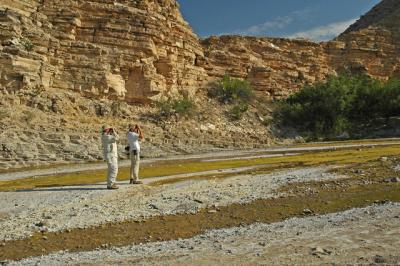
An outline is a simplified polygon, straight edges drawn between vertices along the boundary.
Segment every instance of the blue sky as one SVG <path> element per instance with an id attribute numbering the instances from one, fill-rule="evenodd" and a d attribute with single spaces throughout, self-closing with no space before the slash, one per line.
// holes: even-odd
<path id="1" fill-rule="evenodd" d="M 190 24 L 196 33 L 201 37 L 206 37 L 211 35 L 234 34 L 261 36 L 298 38 L 297 37 L 310 39 L 317 41 L 328 40 L 333 38 L 343 31 L 358 18 L 369 10 L 380 1 L 378 0 L 178 0 L 184 17 Z"/>

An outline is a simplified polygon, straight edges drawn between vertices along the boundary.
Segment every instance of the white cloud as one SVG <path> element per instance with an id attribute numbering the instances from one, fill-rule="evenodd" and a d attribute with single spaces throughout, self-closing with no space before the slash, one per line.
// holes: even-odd
<path id="1" fill-rule="evenodd" d="M 353 19 L 349 20 L 338 22 L 333 23 L 323 26 L 316 27 L 308 30 L 295 33 L 285 37 L 292 38 L 303 38 L 312 40 L 317 41 L 324 41 L 329 40 L 337 36 L 341 33 L 345 31 L 348 27 L 356 21 L 356 19 Z"/>
<path id="2" fill-rule="evenodd" d="M 268 21 L 265 22 L 261 24 L 254 25 L 246 29 L 243 29 L 234 31 L 234 33 L 244 35 L 268 35 L 268 32 L 274 30 L 278 30 L 286 28 L 288 26 L 294 22 L 298 20 L 304 20 L 313 10 L 309 8 L 292 12 L 290 15 L 275 18 L 275 19 Z"/>
<path id="3" fill-rule="evenodd" d="M 239 33 L 243 35 L 260 35 L 270 30 L 281 29 L 285 28 L 293 22 L 293 18 L 288 16 L 284 17 L 280 17 L 274 20 L 265 22 L 265 23 L 257 25 L 252 26 L 244 30 L 236 31 Z"/>

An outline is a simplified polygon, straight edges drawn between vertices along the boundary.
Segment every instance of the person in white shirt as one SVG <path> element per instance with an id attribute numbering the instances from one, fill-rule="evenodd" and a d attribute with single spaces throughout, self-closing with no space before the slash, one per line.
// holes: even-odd
<path id="1" fill-rule="evenodd" d="M 120 139 L 115 129 L 108 126 L 102 126 L 102 136 L 101 138 L 102 142 L 104 159 L 107 163 L 108 167 L 107 184 L 107 189 L 118 189 L 118 187 L 115 182 L 116 182 L 116 178 L 118 173 L 118 160 L 117 141 Z"/>
<path id="2" fill-rule="evenodd" d="M 130 184 L 141 184 L 143 183 L 139 178 L 140 153 L 140 147 L 139 140 L 143 139 L 143 134 L 141 129 L 139 125 L 129 125 L 129 130 L 127 134 L 127 138 L 129 147 L 129 152 L 131 161 L 130 178 Z"/>

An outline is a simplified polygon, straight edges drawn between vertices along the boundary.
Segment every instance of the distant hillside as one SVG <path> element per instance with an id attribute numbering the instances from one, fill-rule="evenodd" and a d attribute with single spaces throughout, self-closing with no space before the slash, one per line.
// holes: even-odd
<path id="1" fill-rule="evenodd" d="M 382 0 L 381 2 L 364 15 L 347 29 L 342 35 L 355 31 L 358 31 L 367 28 L 371 26 L 379 27 L 383 27 L 389 30 L 400 32 L 400 0 Z"/>

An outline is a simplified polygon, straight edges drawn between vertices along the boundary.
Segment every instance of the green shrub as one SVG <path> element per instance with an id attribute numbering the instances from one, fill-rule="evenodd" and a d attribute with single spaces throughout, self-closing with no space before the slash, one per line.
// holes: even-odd
<path id="1" fill-rule="evenodd" d="M 387 118 L 400 115 L 400 81 L 393 79 L 385 83 L 379 81 L 363 75 L 359 76 L 340 75 L 340 76 L 331 76 L 324 82 L 319 82 L 312 86 L 307 85 L 300 91 L 281 102 L 280 107 L 275 116 L 282 125 L 294 127 L 298 130 L 315 138 L 320 137 L 334 137 L 354 128 L 364 123 L 368 123 L 377 118 Z"/>
<path id="2" fill-rule="evenodd" d="M 220 102 L 227 103 L 236 103 L 243 102 L 247 103 L 251 102 L 254 97 L 253 89 L 248 81 L 244 80 L 236 79 L 226 75 L 218 82 L 214 88 L 210 90 L 210 96 L 218 98 Z"/>
<path id="3" fill-rule="evenodd" d="M 395 79 L 393 78 L 384 84 L 383 88 L 383 92 L 381 92 L 379 99 L 379 106 L 380 108 L 378 112 L 379 112 L 380 116 L 387 118 L 400 115 L 400 81 L 399 79 Z"/>
<path id="4" fill-rule="evenodd" d="M 169 117 L 173 115 L 174 113 L 174 112 L 171 101 L 170 100 L 166 100 L 164 101 L 160 101 L 156 103 L 156 107 L 157 105 L 159 115 L 165 117 Z"/>
<path id="5" fill-rule="evenodd" d="M 234 105 L 230 111 L 230 116 L 235 120 L 239 120 L 244 116 L 242 115 L 248 111 L 248 104 L 242 103 L 240 104 Z"/>
<path id="6" fill-rule="evenodd" d="M 195 108 L 195 103 L 187 98 L 185 98 L 181 100 L 177 100 L 173 102 L 173 109 L 175 112 L 176 113 L 182 115 L 192 115 Z"/>
<path id="7" fill-rule="evenodd" d="M 21 44 L 24 46 L 27 51 L 32 51 L 34 47 L 34 45 L 29 39 L 23 38 L 21 40 Z"/>
<path id="8" fill-rule="evenodd" d="M 195 113 L 196 107 L 193 101 L 187 98 L 182 98 L 184 99 L 176 100 L 168 99 L 166 100 L 157 102 L 157 106 L 159 111 L 159 115 L 163 117 L 167 117 L 168 118 L 174 115 L 187 116 L 191 116 Z"/>

